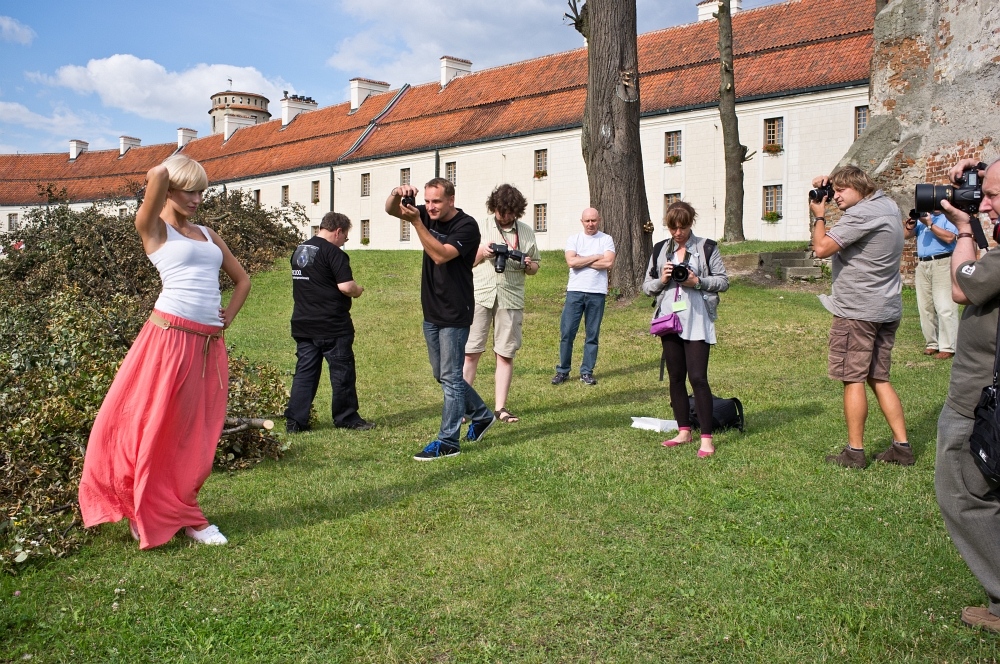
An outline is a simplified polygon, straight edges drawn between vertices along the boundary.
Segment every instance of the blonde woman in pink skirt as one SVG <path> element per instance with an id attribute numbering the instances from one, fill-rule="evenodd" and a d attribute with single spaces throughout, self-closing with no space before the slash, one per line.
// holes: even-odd
<path id="1" fill-rule="evenodd" d="M 228 360 L 222 332 L 232 323 L 250 291 L 249 276 L 214 230 L 189 222 L 201 203 L 208 181 L 203 166 L 183 155 L 174 155 L 148 172 L 146 194 L 134 221 L 145 251 L 161 276 L 162 290 L 151 315 L 126 356 L 98 413 L 90 436 L 78 494 L 85 527 L 128 519 L 133 536 L 144 550 L 167 543 L 180 529 L 197 543 L 219 545 L 228 542 L 216 525 L 210 525 L 198 504 L 196 495 L 209 475 L 226 414 L 228 391 Z M 222 308 L 219 281 L 220 267 L 235 284 L 228 306 Z"/>

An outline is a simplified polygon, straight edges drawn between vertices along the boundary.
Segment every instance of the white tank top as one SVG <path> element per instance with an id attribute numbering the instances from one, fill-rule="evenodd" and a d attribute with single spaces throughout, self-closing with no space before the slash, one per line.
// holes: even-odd
<path id="1" fill-rule="evenodd" d="M 158 271 L 162 282 L 162 290 L 155 304 L 157 310 L 206 325 L 219 326 L 223 324 L 219 314 L 221 295 L 219 283 L 219 272 L 223 259 L 222 250 L 213 242 L 205 227 L 197 226 L 208 240 L 201 242 L 187 238 L 167 223 L 167 240 L 160 248 L 147 256 Z"/>

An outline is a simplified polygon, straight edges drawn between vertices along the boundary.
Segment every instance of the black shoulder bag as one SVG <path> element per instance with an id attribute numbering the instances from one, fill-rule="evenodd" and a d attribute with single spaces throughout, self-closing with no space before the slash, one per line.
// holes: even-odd
<path id="1" fill-rule="evenodd" d="M 996 354 L 995 358 L 992 384 L 983 388 L 979 402 L 974 412 L 974 423 L 970 441 L 970 451 L 978 468 L 987 479 L 996 482 L 1000 482 L 1000 404 L 998 404 L 998 393 L 1000 389 L 998 385 L 998 373 L 1000 373 L 1000 317 L 998 319 Z"/>

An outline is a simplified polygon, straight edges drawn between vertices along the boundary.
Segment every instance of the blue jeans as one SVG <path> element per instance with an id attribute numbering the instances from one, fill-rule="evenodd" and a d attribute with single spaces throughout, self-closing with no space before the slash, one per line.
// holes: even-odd
<path id="1" fill-rule="evenodd" d="M 309 430 L 310 411 L 320 381 L 324 357 L 328 363 L 332 394 L 331 415 L 335 426 L 342 427 L 363 421 L 358 412 L 358 397 L 356 389 L 356 372 L 353 348 L 354 334 L 330 339 L 297 338 L 297 362 L 285 416 L 289 422 L 295 422 L 301 430 Z"/>
<path id="2" fill-rule="evenodd" d="M 588 293 L 568 290 L 560 324 L 560 361 L 555 371 L 569 374 L 572 361 L 573 344 L 582 318 L 585 318 L 585 339 L 583 357 L 580 371 L 580 375 L 593 373 L 598 351 L 600 327 L 605 307 L 606 295 L 598 293 Z"/>
<path id="3" fill-rule="evenodd" d="M 465 348 L 469 333 L 469 327 L 443 327 L 424 321 L 423 330 L 427 345 L 433 376 L 442 386 L 444 397 L 441 426 L 437 439 L 443 442 L 458 446 L 461 421 L 463 415 L 475 421 L 493 417 L 492 412 L 472 387 L 463 379 L 463 370 L 465 357 Z"/>

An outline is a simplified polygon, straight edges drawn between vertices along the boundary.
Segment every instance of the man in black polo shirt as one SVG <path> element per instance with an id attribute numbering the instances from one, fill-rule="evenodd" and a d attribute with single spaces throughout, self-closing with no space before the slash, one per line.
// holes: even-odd
<path id="1" fill-rule="evenodd" d="M 478 442 L 495 420 L 493 413 L 463 377 L 465 347 L 474 315 L 474 297 L 472 268 L 481 239 L 479 226 L 473 218 L 454 206 L 455 189 L 451 181 L 435 177 L 424 186 L 424 206 L 402 205 L 402 197 L 414 197 L 420 192 L 415 186 L 405 185 L 393 189 L 385 205 L 386 212 L 411 224 L 424 248 L 421 284 L 421 299 L 424 319 L 423 328 L 434 378 L 443 386 L 444 400 L 441 426 L 437 437 L 413 458 L 420 462 L 460 454 L 459 432 L 463 415 L 471 420 L 465 440 Z"/>
<path id="2" fill-rule="evenodd" d="M 354 328 L 350 315 L 352 298 L 360 297 L 364 289 L 354 281 L 348 255 L 340 249 L 347 241 L 351 223 L 345 215 L 329 211 L 323 218 L 317 235 L 298 246 L 291 259 L 294 305 L 291 323 L 292 335 L 297 344 L 297 363 L 289 401 L 285 412 L 287 432 L 308 431 L 311 407 L 321 378 L 323 358 L 328 362 L 332 392 L 332 419 L 336 427 L 360 430 L 371 430 L 376 424 L 364 420 L 358 413 L 355 360 L 353 352 Z"/>

